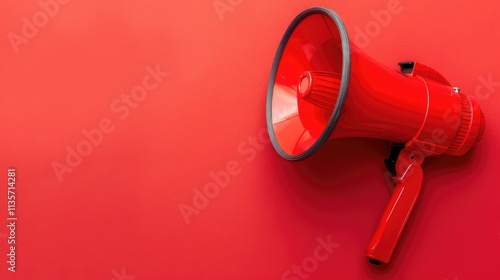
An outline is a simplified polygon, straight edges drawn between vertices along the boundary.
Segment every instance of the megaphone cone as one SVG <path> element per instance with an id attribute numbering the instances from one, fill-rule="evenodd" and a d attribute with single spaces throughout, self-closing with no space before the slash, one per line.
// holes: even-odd
<path id="1" fill-rule="evenodd" d="M 304 159 L 318 150 L 328 139 L 348 137 L 368 137 L 388 140 L 394 144 L 386 164 L 397 185 L 377 229 L 367 249 L 366 255 L 374 262 L 389 262 L 399 238 L 419 194 L 423 175 L 420 165 L 427 156 L 442 154 L 462 155 L 481 139 L 485 125 L 485 119 L 476 100 L 459 92 L 458 88 L 454 87 L 439 73 L 430 67 L 412 61 L 400 62 L 400 71 L 389 69 L 370 58 L 350 43 L 346 29 L 338 15 L 331 10 L 323 7 L 314 7 L 303 12 L 296 17 L 286 31 L 280 44 L 273 64 L 268 89 L 266 115 L 269 134 L 274 147 L 280 156 L 291 161 Z"/>

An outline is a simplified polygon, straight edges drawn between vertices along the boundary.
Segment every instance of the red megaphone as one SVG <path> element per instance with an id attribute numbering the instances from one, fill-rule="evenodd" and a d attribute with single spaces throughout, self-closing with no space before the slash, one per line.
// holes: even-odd
<path id="1" fill-rule="evenodd" d="M 373 263 L 389 262 L 391 256 L 419 194 L 423 175 L 421 165 L 425 157 L 438 154 L 461 155 L 468 151 L 484 134 L 485 120 L 478 103 L 475 98 L 464 95 L 435 70 L 422 64 L 410 61 L 400 63 L 400 71 L 395 71 L 376 62 L 350 43 L 347 32 L 339 16 L 331 10 L 323 7 L 314 7 L 303 12 L 297 16 L 286 31 L 280 44 L 273 64 L 268 89 L 266 110 L 268 131 L 274 147 L 280 156 L 288 160 L 301 160 L 311 155 L 329 139 L 348 137 L 367 137 L 383 139 L 393 142 L 393 147 L 386 163 L 396 185 L 387 207 L 365 253 Z"/>

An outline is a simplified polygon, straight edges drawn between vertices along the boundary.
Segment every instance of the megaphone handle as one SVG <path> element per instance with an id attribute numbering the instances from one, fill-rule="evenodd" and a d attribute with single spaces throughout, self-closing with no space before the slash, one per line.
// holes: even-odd
<path id="1" fill-rule="evenodd" d="M 378 264 L 381 262 L 388 263 L 396 246 L 401 234 L 415 204 L 420 192 L 423 176 L 423 172 L 420 165 L 421 159 L 416 159 L 414 155 L 403 149 L 400 154 L 396 163 L 397 180 L 395 188 L 381 219 L 375 233 L 372 238 L 369 244 L 365 255 L 370 258 L 370 262 Z"/>

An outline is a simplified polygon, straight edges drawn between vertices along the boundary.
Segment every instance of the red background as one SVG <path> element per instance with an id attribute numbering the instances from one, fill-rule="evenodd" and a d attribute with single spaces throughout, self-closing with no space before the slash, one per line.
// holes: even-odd
<path id="1" fill-rule="evenodd" d="M 340 246 L 309 275 L 309 279 L 482 279 L 499 277 L 500 222 L 498 141 L 500 134 L 498 107 L 500 100 L 498 53 L 500 49 L 498 1 L 420 1 L 400 0 L 401 12 L 392 15 L 390 22 L 369 31 L 372 36 L 363 50 L 378 61 L 395 69 L 399 60 L 416 60 L 435 68 L 466 94 L 478 96 L 487 121 L 485 136 L 472 152 L 462 157 L 435 156 L 424 163 L 425 178 L 422 194 L 390 266 L 376 268 L 369 264 L 363 254 L 390 195 L 383 162 L 388 150 L 387 142 L 368 139 L 347 139 L 330 142 L 308 160 L 292 163 L 280 158 L 269 143 L 257 139 L 255 147 L 248 142 L 266 128 L 265 107 L 266 89 L 272 61 L 283 32 L 298 13 L 313 5 L 325 5 L 340 14 L 352 39 L 374 21 L 373 11 L 387 10 L 388 0 L 366 1 L 230 1 L 234 7 L 219 16 L 212 1 L 69 1 L 15 53 L 7 34 L 22 34 L 23 16 L 30 20 L 41 8 L 36 0 L 6 1 L 0 3 L 0 105 L 1 156 L 0 229 L 0 279 L 172 279 L 281 279 L 284 272 L 313 255 L 318 239 L 329 237 Z M 65 163 L 67 145 L 74 148 L 86 138 L 81 131 L 98 128 L 102 118 L 110 118 L 115 127 L 60 183 L 52 167 L 54 161 Z M 186 224 L 178 205 L 193 205 L 194 190 L 200 190 L 212 180 L 208 173 L 224 171 L 229 161 L 237 161 L 240 173 L 230 178 L 230 183 Z M 113 101 L 142 83 L 148 65 L 171 74 L 123 119 L 109 108 Z M 7 167 L 17 168 L 17 273 L 7 272 Z M 483 81 L 489 79 L 495 82 L 488 87 Z"/>

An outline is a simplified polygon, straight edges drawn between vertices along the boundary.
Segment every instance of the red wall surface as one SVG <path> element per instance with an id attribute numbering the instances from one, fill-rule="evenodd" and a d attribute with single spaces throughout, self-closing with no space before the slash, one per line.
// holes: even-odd
<path id="1" fill-rule="evenodd" d="M 498 1 L 421 1 L 399 0 L 356 1 L 256 1 L 242 0 L 164 1 L 27 0 L 0 2 L 0 129 L 0 279 L 103 279 L 107 280 L 180 279 L 493 279 L 499 278 L 500 221 L 499 120 L 500 89 Z M 488 122 L 483 140 L 464 157 L 439 156 L 427 159 L 423 166 L 425 177 L 421 196 L 390 265 L 378 267 L 369 264 L 363 254 L 391 193 L 383 160 L 390 149 L 385 141 L 368 139 L 343 139 L 328 143 L 313 156 L 301 162 L 287 162 L 278 156 L 266 138 L 265 106 L 266 92 L 272 61 L 284 31 L 297 14 L 314 4 L 330 7 L 342 17 L 352 41 L 377 60 L 396 70 L 398 61 L 416 60 L 435 68 L 464 93 L 477 96 Z M 8 168 L 15 168 L 15 273 L 8 270 L 11 252 L 8 205 Z"/>

